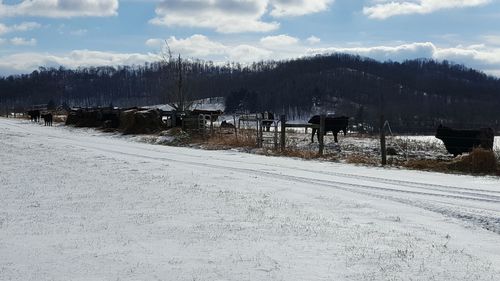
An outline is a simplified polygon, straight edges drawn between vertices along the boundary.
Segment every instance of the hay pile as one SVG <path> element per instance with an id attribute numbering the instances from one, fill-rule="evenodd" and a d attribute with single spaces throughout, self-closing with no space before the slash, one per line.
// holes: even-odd
<path id="1" fill-rule="evenodd" d="M 97 111 L 93 111 L 82 109 L 76 109 L 78 110 L 73 110 L 68 114 L 65 125 L 73 125 L 77 127 L 98 127 L 102 124 L 101 123 L 98 119 L 98 113 Z"/>
<path id="2" fill-rule="evenodd" d="M 155 133 L 165 129 L 164 124 L 161 119 L 161 115 L 159 111 L 155 109 L 143 110 L 132 109 L 121 112 L 120 117 L 120 125 L 119 129 L 125 134 L 146 134 Z"/>
<path id="3" fill-rule="evenodd" d="M 497 160 L 493 151 L 480 148 L 475 148 L 471 153 L 465 156 L 458 158 L 452 162 L 448 164 L 448 169 L 455 171 L 470 173 L 479 174 L 491 174 L 496 173 L 498 169 L 498 165 Z"/>
<path id="4" fill-rule="evenodd" d="M 120 111 L 115 109 L 107 108 L 98 108 L 94 109 L 75 109 L 70 111 L 67 116 L 65 124 L 68 125 L 73 125 L 77 127 L 92 127 L 113 128 L 115 129 L 119 127 L 120 115 Z"/>

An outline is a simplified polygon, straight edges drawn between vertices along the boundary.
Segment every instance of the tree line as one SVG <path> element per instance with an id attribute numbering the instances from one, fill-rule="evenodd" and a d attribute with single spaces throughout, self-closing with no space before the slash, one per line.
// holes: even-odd
<path id="1" fill-rule="evenodd" d="M 226 112 L 244 112 L 273 111 L 275 115 L 286 114 L 289 119 L 308 119 L 312 114 L 327 113 L 350 116 L 353 124 L 364 130 L 371 130 L 378 127 L 381 112 L 395 131 L 413 133 L 432 132 L 439 123 L 455 127 L 492 127 L 499 131 L 500 80 L 475 70 L 445 61 L 438 61 L 427 59 L 410 60 L 402 62 L 381 62 L 363 57 L 345 54 L 330 54 L 283 61 L 263 61 L 244 66 L 237 63 L 229 63 L 222 65 L 200 60 L 174 60 L 149 63 L 139 66 L 105 67 L 91 67 L 74 69 L 58 68 L 40 68 L 29 74 L 0 77 L 0 109 L 27 108 L 33 105 L 51 102 L 58 105 L 88 107 L 112 105 L 122 107 L 127 107 L 178 102 L 176 93 L 179 89 L 179 73 L 182 73 L 182 90 L 190 100 L 213 97 L 226 97 Z"/>

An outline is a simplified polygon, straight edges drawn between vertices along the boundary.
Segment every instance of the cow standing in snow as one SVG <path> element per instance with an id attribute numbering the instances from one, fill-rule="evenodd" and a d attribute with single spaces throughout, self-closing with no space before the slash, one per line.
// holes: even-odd
<path id="1" fill-rule="evenodd" d="M 337 139 L 338 132 L 343 131 L 345 137 L 347 132 L 348 122 L 349 117 L 343 116 L 338 117 L 326 116 L 325 118 L 325 122 L 324 135 L 326 135 L 328 131 L 332 132 L 334 136 L 334 141 L 338 144 L 338 137 Z M 320 125 L 320 115 L 315 115 L 308 122 L 308 123 Z M 312 131 L 311 142 L 314 142 L 314 135 L 317 134 L 317 138 L 319 142 L 319 129 L 313 127 Z"/>
<path id="2" fill-rule="evenodd" d="M 442 140 L 448 152 L 456 157 L 456 156 L 466 152 L 470 152 L 473 148 L 478 147 L 492 151 L 494 138 L 494 133 L 492 128 L 482 128 L 478 130 L 458 130 L 443 126 L 439 125 L 437 129 L 435 137 Z"/>
<path id="3" fill-rule="evenodd" d="M 41 115 L 44 120 L 45 127 L 46 126 L 52 126 L 53 115 L 50 113 L 45 113 Z"/>
<path id="4" fill-rule="evenodd" d="M 40 110 L 29 110 L 28 113 L 29 117 L 30 115 L 30 120 L 33 122 L 38 122 L 40 118 L 41 114 L 40 115 Z"/>

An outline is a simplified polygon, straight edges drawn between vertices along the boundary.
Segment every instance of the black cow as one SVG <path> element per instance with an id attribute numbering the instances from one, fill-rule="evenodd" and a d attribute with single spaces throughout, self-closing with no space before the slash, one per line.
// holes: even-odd
<path id="1" fill-rule="evenodd" d="M 44 120 L 45 126 L 52 126 L 53 115 L 50 113 L 45 113 L 41 115 Z"/>
<path id="2" fill-rule="evenodd" d="M 337 136 L 338 132 L 343 131 L 345 137 L 347 129 L 349 117 L 343 116 L 335 117 L 329 116 L 325 116 L 325 122 L 324 135 L 326 135 L 328 131 L 332 132 L 334 136 L 334 140 L 337 144 L 338 141 Z M 320 115 L 315 115 L 307 122 L 313 124 L 320 124 Z M 312 131 L 311 142 L 314 142 L 314 135 L 317 134 L 317 138 L 319 142 L 319 129 L 313 128 Z"/>
<path id="3" fill-rule="evenodd" d="M 472 149 L 476 147 L 480 147 L 484 149 L 493 150 L 494 133 L 492 128 L 482 128 L 478 130 L 458 130 L 443 126 L 439 125 L 437 129 L 435 137 L 442 140 L 446 148 L 449 153 L 454 155 L 454 157 L 463 153 L 472 151 Z"/>
<path id="4" fill-rule="evenodd" d="M 235 126 L 231 123 L 229 123 L 225 120 L 221 122 L 220 127 L 223 128 L 233 128 L 233 130 Z"/>
<path id="5" fill-rule="evenodd" d="M 30 120 L 33 122 L 39 122 L 41 114 L 40 115 L 40 110 L 29 110 L 28 113 L 29 117 L 30 115 Z"/>
<path id="6" fill-rule="evenodd" d="M 274 116 L 272 112 L 266 112 L 268 111 L 260 113 L 261 116 L 259 116 L 263 119 L 262 123 L 263 127 L 265 127 L 267 132 L 271 131 L 270 130 L 270 128 L 274 122 Z"/>

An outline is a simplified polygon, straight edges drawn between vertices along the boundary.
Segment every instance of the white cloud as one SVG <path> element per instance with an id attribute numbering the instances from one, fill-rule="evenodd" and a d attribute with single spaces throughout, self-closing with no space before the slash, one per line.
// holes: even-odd
<path id="1" fill-rule="evenodd" d="M 19 37 L 15 37 L 9 40 L 10 44 L 14 45 L 15 46 L 34 46 L 37 44 L 37 40 L 33 38 L 29 39 L 27 39 Z"/>
<path id="2" fill-rule="evenodd" d="M 171 37 L 166 40 L 170 48 L 173 55 L 180 54 L 184 57 L 195 58 L 223 62 L 221 61 L 251 62 L 263 60 L 287 58 L 296 56 L 303 53 L 305 49 L 300 46 L 300 39 L 286 35 L 269 36 L 261 38 L 259 43 L 226 44 L 211 40 L 207 36 L 196 34 L 184 39 L 178 39 L 175 37 Z M 150 47 L 159 50 L 165 47 L 165 39 L 153 38 L 148 40 L 144 43 Z"/>
<path id="3" fill-rule="evenodd" d="M 386 46 L 364 47 L 337 47 L 323 48 L 309 49 L 307 54 L 336 53 L 347 53 L 359 55 L 383 61 L 390 60 L 401 61 L 406 59 L 427 58 L 432 58 L 437 49 L 430 41 L 425 43 L 421 43 L 403 44 L 395 46 Z"/>
<path id="4" fill-rule="evenodd" d="M 271 59 L 273 54 L 272 51 L 250 45 L 243 44 L 229 49 L 229 60 L 232 61 L 247 63 Z"/>
<path id="5" fill-rule="evenodd" d="M 490 3 L 493 0 L 415 0 L 411 1 L 405 0 L 376 0 L 372 6 L 366 7 L 363 8 L 363 13 L 370 18 L 379 19 L 386 19 L 393 16 L 415 14 L 428 14 L 439 10 L 457 8 L 475 7 Z"/>
<path id="6" fill-rule="evenodd" d="M 329 6 L 335 0 L 313 0 L 315 1 L 307 0 L 271 0 L 270 4 L 272 7 L 270 14 L 275 17 L 292 16 L 300 16 L 319 12 L 327 10 Z"/>
<path id="7" fill-rule="evenodd" d="M 346 53 L 364 56 L 383 61 L 391 60 L 396 61 L 403 61 L 409 59 L 426 58 L 435 59 L 439 61 L 446 60 L 456 63 L 463 64 L 468 67 L 484 71 L 489 74 L 496 75 L 500 72 L 500 48 L 492 48 L 481 44 L 468 46 L 444 47 L 436 47 L 433 43 L 427 42 L 419 43 L 403 44 L 395 46 L 354 47 L 350 48 L 340 47 L 309 49 L 307 52 L 308 55 L 332 53 Z"/>
<path id="8" fill-rule="evenodd" d="M 152 38 L 147 40 L 146 39 L 145 45 L 152 48 L 160 48 L 164 46 L 165 40 L 164 39 Z"/>
<path id="9" fill-rule="evenodd" d="M 269 36 L 261 38 L 260 42 L 263 47 L 271 49 L 282 48 L 289 48 L 293 46 L 294 45 L 298 44 L 299 40 L 298 38 L 293 37 L 286 35 L 278 35 L 276 36 Z"/>
<path id="10" fill-rule="evenodd" d="M 186 58 L 196 58 L 214 61 L 220 63 L 231 61 L 246 63 L 263 60 L 298 58 L 307 55 L 334 53 L 347 53 L 369 57 L 381 61 L 391 60 L 396 61 L 419 58 L 429 58 L 439 60 L 446 60 L 484 71 L 489 74 L 500 76 L 500 48 L 477 44 L 479 45 L 447 47 L 439 47 L 430 42 L 401 44 L 392 46 L 348 47 L 313 48 L 305 41 L 298 40 L 292 47 L 283 45 L 272 45 L 272 48 L 266 47 L 259 41 L 254 43 L 226 44 L 211 40 L 203 35 L 195 35 L 180 39 L 173 37 L 167 39 L 174 55 L 179 53 Z M 9 74 L 30 72 L 40 66 L 56 67 L 62 65 L 68 68 L 75 68 L 81 66 L 101 66 L 138 65 L 148 62 L 161 60 L 162 58 L 157 49 L 154 53 L 143 54 L 139 53 L 116 53 L 82 50 L 78 50 L 63 54 L 33 53 L 22 53 L 0 57 L 0 73 Z M 150 39 L 145 43 L 152 48 L 161 47 L 165 41 L 161 39 Z M 277 38 L 265 37 L 261 41 L 273 40 Z M 9 44 L 10 40 L 3 40 L 3 44 Z"/>
<path id="11" fill-rule="evenodd" d="M 178 39 L 175 37 L 170 37 L 167 41 L 173 53 L 184 54 L 194 58 L 205 57 L 224 54 L 226 51 L 227 47 L 222 44 L 221 43 L 209 40 L 207 36 L 197 34 L 192 36 L 185 39 Z"/>
<path id="12" fill-rule="evenodd" d="M 266 21 L 262 19 L 267 15 L 274 17 L 293 16 L 299 16 L 318 12 L 326 10 L 333 0 L 317 0 L 313 1 L 305 0 L 163 0 L 157 7 L 155 12 L 157 16 L 149 22 L 157 25 L 197 27 L 214 29 L 218 32 L 223 33 L 256 32 L 267 32 L 275 30 L 279 28 L 280 24 L 275 21 Z"/>
<path id="13" fill-rule="evenodd" d="M 24 22 L 18 25 L 8 26 L 0 23 L 0 34 L 3 34 L 11 32 L 18 32 L 16 31 L 23 32 L 28 31 L 40 28 L 42 26 L 38 23 L 34 22 Z"/>
<path id="14" fill-rule="evenodd" d="M 265 22 L 260 19 L 266 14 L 267 0 L 242 0 L 238 1 L 224 0 L 164 0 L 156 8 L 157 17 L 151 20 L 150 22 L 158 25 L 212 28 L 219 32 L 226 33 L 247 32 L 251 31 L 260 32 L 265 32 L 277 29 L 280 25 L 276 22 Z"/>
<path id="15" fill-rule="evenodd" d="M 5 4 L 0 0 L 0 17 L 32 16 L 56 18 L 66 18 L 88 16 L 95 16 L 100 17 L 117 15 L 118 5 L 118 0 L 24 0 L 17 4 Z"/>
<path id="16" fill-rule="evenodd" d="M 486 43 L 497 46 L 500 46 L 500 35 L 484 35 L 486 36 L 482 36 L 482 38 Z"/>
<path id="17" fill-rule="evenodd" d="M 62 54 L 38 53 L 33 52 L 25 53 L 19 53 L 6 56 L 0 57 L 0 73 L 6 74 L 21 73 L 27 73 L 37 69 L 41 66 L 48 67 L 56 67 L 63 66 L 68 68 L 72 68 L 96 66 L 110 66 L 133 65 L 141 65 L 147 62 L 157 61 L 161 58 L 157 54 L 125 53 L 117 53 L 83 50 L 75 50 L 71 52 Z"/>
<path id="18" fill-rule="evenodd" d="M 196 34 L 184 39 L 178 39 L 175 37 L 171 37 L 166 40 L 173 55 L 179 54 L 184 57 L 220 61 L 226 61 L 251 62 L 264 59 L 268 59 L 270 57 L 271 51 L 259 47 L 246 44 L 232 45 L 226 45 L 220 42 L 214 41 L 203 35 Z M 145 44 L 152 48 L 161 49 L 164 53 L 165 39 L 156 38 L 146 40 Z"/>
<path id="19" fill-rule="evenodd" d="M 311 36 L 305 40 L 307 41 L 307 42 L 312 45 L 315 44 L 317 44 L 321 42 L 321 39 L 315 36 Z"/>

